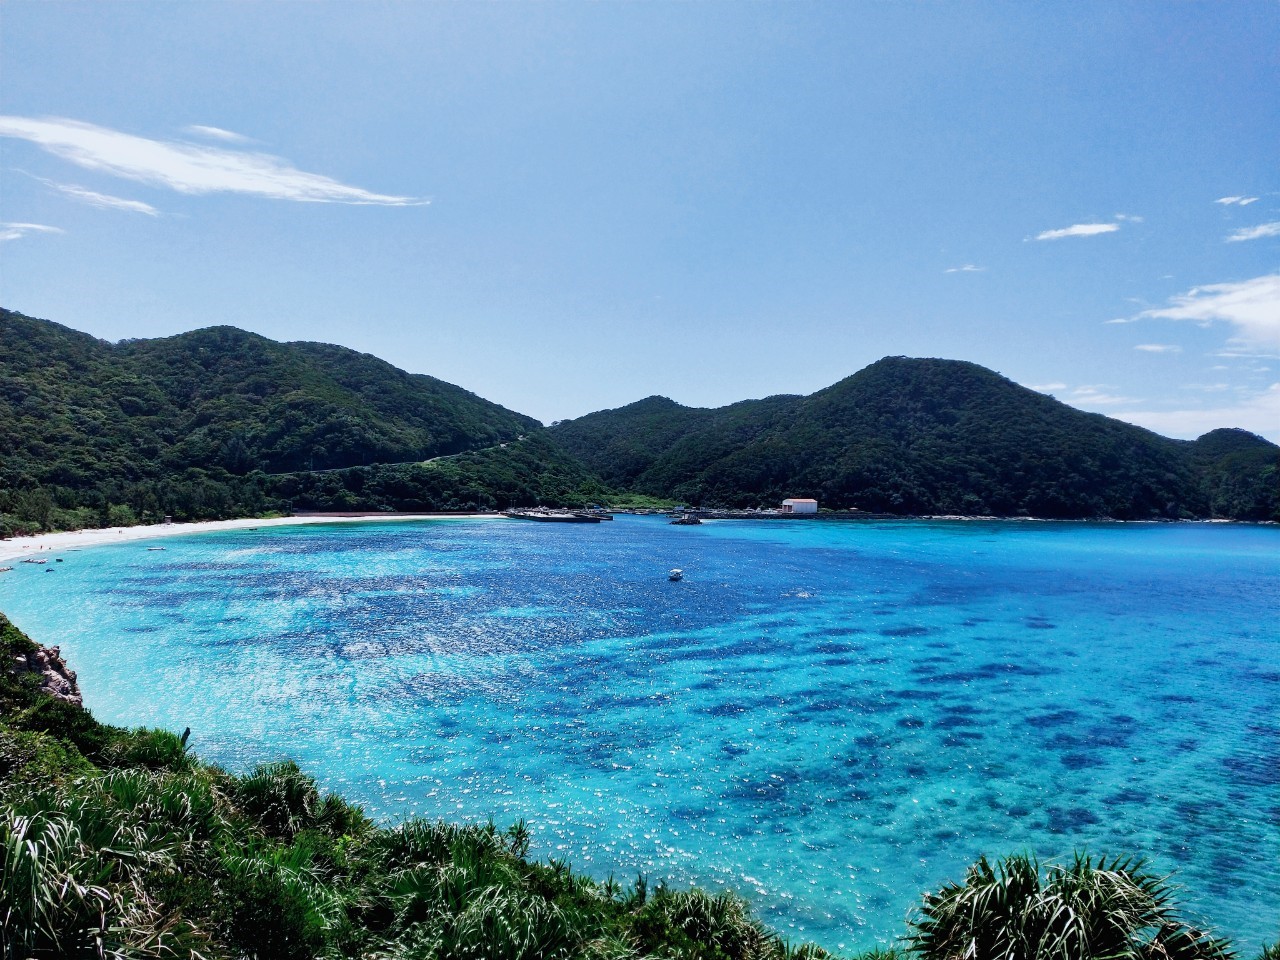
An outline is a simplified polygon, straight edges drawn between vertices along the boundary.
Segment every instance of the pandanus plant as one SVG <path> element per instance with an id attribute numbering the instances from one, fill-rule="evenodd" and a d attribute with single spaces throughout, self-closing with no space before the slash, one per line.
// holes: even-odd
<path id="1" fill-rule="evenodd" d="M 1142 860 L 1117 858 L 1109 861 L 1077 854 L 1069 865 L 1050 865 L 1042 878 L 1039 862 L 1027 855 L 1012 856 L 992 866 L 985 857 L 969 868 L 963 884 L 949 884 L 937 893 L 927 894 L 911 922 L 910 949 L 926 960 L 1232 960 L 1234 955 L 1228 944 L 1183 921 L 1172 904 L 1173 891 L 1167 880 L 1148 871 Z"/>

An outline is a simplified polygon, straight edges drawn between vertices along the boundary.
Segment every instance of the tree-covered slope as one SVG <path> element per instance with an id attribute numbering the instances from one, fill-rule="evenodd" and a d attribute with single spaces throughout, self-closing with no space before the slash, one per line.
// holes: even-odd
<path id="1" fill-rule="evenodd" d="M 162 339 L 107 343 L 56 324 L 0 310 L 0 533 L 60 526 L 124 523 L 145 517 L 215 518 L 268 511 L 286 503 L 318 509 L 462 509 L 603 499 L 610 489 L 707 505 L 770 506 L 787 496 L 813 496 L 826 506 L 905 514 L 959 513 L 1079 518 L 1224 517 L 1253 520 L 1280 518 L 1280 448 L 1243 430 L 1217 430 L 1193 443 L 1173 440 L 1096 414 L 1083 413 L 976 365 L 957 361 L 887 358 L 810 397 L 778 396 L 712 409 L 689 409 L 660 396 L 559 424 L 548 434 L 534 421 L 434 378 L 406 373 L 375 357 L 328 344 L 276 342 L 232 327 L 216 327 Z"/>
<path id="2" fill-rule="evenodd" d="M 611 485 L 651 490 L 674 486 L 762 434 L 788 412 L 802 397 L 780 396 L 739 403 L 713 410 L 684 407 L 667 398 L 654 396 L 619 409 L 600 411 L 554 427 L 556 442 Z"/>
<path id="3" fill-rule="evenodd" d="M 251 475 L 423 460 L 492 446 L 541 428 L 535 421 L 435 378 L 407 373 L 369 355 L 325 344 L 280 343 L 231 327 L 216 327 L 161 339 L 107 343 L 50 322 L 0 310 L 0 513 L 17 508 L 16 500 L 37 490 L 63 508 L 154 501 L 160 511 L 214 515 L 220 512 L 191 506 L 194 496 L 171 496 L 164 484 L 216 485 L 228 511 L 260 509 L 268 483 L 235 480 Z"/>
<path id="4" fill-rule="evenodd" d="M 272 489 L 296 511 L 359 511 L 390 510 L 412 512 L 496 510 L 526 506 L 579 506 L 610 501 L 615 493 L 575 459 L 559 449 L 545 430 L 539 429 L 520 440 L 419 463 L 377 465 L 322 472 L 302 472 L 275 478 Z"/>
<path id="5" fill-rule="evenodd" d="M 0 310 L 0 395 L 12 458 L 38 472 L 49 466 L 23 457 L 24 447 L 43 437 L 61 451 L 70 446 L 123 453 L 139 469 L 221 466 L 232 473 L 337 467 L 426 458 L 491 445 L 537 427 L 537 422 L 435 378 L 407 373 L 369 355 L 326 344 L 280 343 L 231 327 L 215 327 L 161 339 L 107 343 L 51 323 Z"/>
<path id="6" fill-rule="evenodd" d="M 713 410 L 688 410 L 668 401 L 648 401 L 557 425 L 552 431 L 558 442 L 600 472 L 645 493 L 701 503 L 741 507 L 776 503 L 785 497 L 814 496 L 825 506 L 897 513 L 1024 515 L 1069 518 L 1110 517 L 1126 519 L 1223 516 L 1244 519 L 1276 518 L 1278 447 L 1243 431 L 1218 431 L 1194 443 L 1172 440 L 1101 415 L 1081 412 L 969 362 L 889 357 L 809 397 L 776 397 Z"/>
<path id="7" fill-rule="evenodd" d="M 1280 460 L 1276 446 L 1263 438 L 1244 430 L 1223 428 L 1212 431 L 1197 439 L 1191 446 L 1191 457 L 1202 475 L 1202 485 L 1213 515 L 1249 520 L 1280 519 Z"/>

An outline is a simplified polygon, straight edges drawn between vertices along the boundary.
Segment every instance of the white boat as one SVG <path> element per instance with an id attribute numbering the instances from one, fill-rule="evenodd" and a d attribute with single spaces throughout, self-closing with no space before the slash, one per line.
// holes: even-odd
<path id="1" fill-rule="evenodd" d="M 674 568 L 669 572 L 668 579 L 672 582 L 680 582 L 683 578 L 683 571 L 678 568 Z"/>

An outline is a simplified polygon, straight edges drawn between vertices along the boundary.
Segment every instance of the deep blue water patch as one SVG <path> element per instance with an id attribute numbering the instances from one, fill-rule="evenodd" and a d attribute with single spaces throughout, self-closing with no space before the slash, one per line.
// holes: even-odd
<path id="1" fill-rule="evenodd" d="M 164 553 L 134 543 L 67 553 L 55 579 L 24 567 L 0 579 L 0 608 L 39 640 L 63 645 L 98 718 L 192 730 L 201 755 L 234 768 L 289 755 L 377 815 L 530 822 L 539 851 L 601 876 L 634 874 L 743 892 L 784 933 L 848 951 L 891 941 L 920 892 L 958 877 L 974 858 L 1031 848 L 1047 859 L 1082 849 L 1144 855 L 1176 874 L 1194 912 L 1252 952 L 1275 934 L 1274 867 L 1280 860 L 1280 590 L 1280 530 L 1262 527 L 1140 524 L 714 522 L 692 529 L 625 517 L 607 525 L 560 527 L 499 521 L 358 524 L 242 531 L 166 540 Z M 665 571 L 678 565 L 687 579 L 671 584 Z"/>

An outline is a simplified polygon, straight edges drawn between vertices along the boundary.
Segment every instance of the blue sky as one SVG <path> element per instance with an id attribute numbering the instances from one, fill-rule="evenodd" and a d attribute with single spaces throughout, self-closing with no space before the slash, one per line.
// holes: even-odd
<path id="1" fill-rule="evenodd" d="M 548 422 L 660 393 L 699 407 L 821 388 L 888 354 L 969 359 L 1073 404 L 1186 438 L 1228 424 L 1280 437 L 1280 4 L 1231 3 L 287 4 L 6 4 L 0 24 L 0 305 L 115 340 L 231 323 L 277 339 L 334 341 L 450 381 Z"/>

